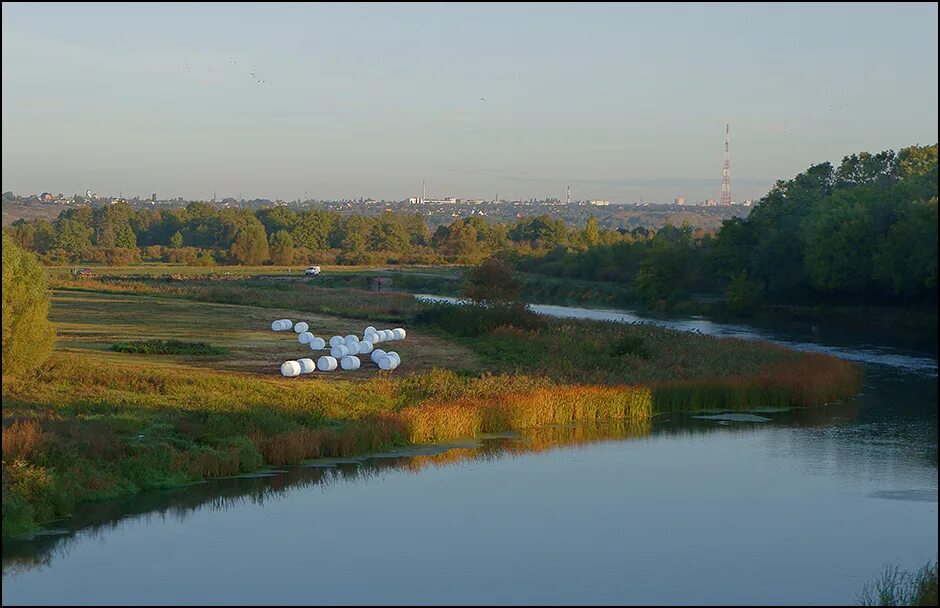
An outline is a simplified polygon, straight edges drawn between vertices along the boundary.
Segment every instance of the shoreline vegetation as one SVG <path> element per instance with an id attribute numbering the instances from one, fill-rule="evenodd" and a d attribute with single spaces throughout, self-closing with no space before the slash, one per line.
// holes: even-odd
<path id="1" fill-rule="evenodd" d="M 148 279 L 92 279 L 54 278 L 51 316 L 60 340 L 50 359 L 35 369 L 3 384 L 3 535 L 28 532 L 68 515 L 77 503 L 106 499 L 325 457 L 345 457 L 422 444 L 560 424 L 614 421 L 645 429 L 659 413 L 753 408 L 759 406 L 804 407 L 836 402 L 859 392 L 861 368 L 826 354 L 795 352 L 772 344 L 691 334 L 651 326 L 542 318 L 517 305 L 486 307 L 423 303 L 405 294 L 317 286 L 302 282 L 236 278 L 222 281 L 154 276 Z M 409 338 L 399 348 L 413 365 L 394 374 L 370 369 L 286 380 L 276 375 L 277 364 L 298 346 L 267 330 L 272 317 L 307 319 L 324 335 L 378 319 L 408 326 Z M 115 352 L 112 345 L 158 339 L 207 344 L 226 354 L 201 355 L 186 348 L 137 348 L 137 353 Z"/>

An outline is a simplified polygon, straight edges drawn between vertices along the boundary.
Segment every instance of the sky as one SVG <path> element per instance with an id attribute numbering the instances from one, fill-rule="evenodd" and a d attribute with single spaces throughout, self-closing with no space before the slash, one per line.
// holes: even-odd
<path id="1" fill-rule="evenodd" d="M 573 199 L 606 199 L 617 202 L 718 199 L 726 122 L 731 124 L 731 174 L 734 199 L 760 198 L 777 179 L 789 178 L 816 162 L 837 162 L 847 154 L 938 142 L 938 4 L 524 4 L 185 4 L 26 4 L 2 3 L 2 189 L 20 193 L 97 193 L 204 199 L 216 196 L 331 199 L 369 197 L 394 201 L 419 194 L 426 179 L 428 196 L 499 199 L 563 197 L 569 184 Z"/>

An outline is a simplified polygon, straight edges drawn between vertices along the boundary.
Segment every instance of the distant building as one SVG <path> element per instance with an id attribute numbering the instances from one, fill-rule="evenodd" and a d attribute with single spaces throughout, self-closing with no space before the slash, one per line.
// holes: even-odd
<path id="1" fill-rule="evenodd" d="M 151 201 L 152 203 L 156 203 L 157 201 L 157 195 L 156 193 L 152 193 L 151 196 Z"/>
<path id="2" fill-rule="evenodd" d="M 684 197 L 678 196 L 674 199 L 674 203 L 677 205 L 683 206 L 686 204 L 686 200 Z"/>
<path id="3" fill-rule="evenodd" d="M 596 200 L 591 200 L 590 199 L 589 204 L 595 206 L 609 206 L 610 204 L 609 200 L 601 199 L 594 199 Z"/>

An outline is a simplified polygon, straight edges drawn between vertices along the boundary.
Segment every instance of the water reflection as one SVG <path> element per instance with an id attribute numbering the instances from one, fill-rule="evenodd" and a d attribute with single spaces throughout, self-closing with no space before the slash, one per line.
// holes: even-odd
<path id="1" fill-rule="evenodd" d="M 8 539 L 3 542 L 2 568 L 4 576 L 49 565 L 56 559 L 66 557 L 70 547 L 77 543 L 104 537 L 130 525 L 151 525 L 171 520 L 182 521 L 199 510 L 226 511 L 250 504 L 262 506 L 294 493 L 317 487 L 328 489 L 340 483 L 376 480 L 393 471 L 417 474 L 427 469 L 445 467 L 476 461 L 487 462 L 553 450 L 585 448 L 606 442 L 635 441 L 654 436 L 692 438 L 718 433 L 746 434 L 762 431 L 758 422 L 739 422 L 724 424 L 689 414 L 665 414 L 650 421 L 605 421 L 596 423 L 552 426 L 469 441 L 373 455 L 357 459 L 328 459 L 263 475 L 239 477 L 144 493 L 130 498 L 81 505 L 69 519 L 52 525 L 52 530 L 28 539 Z M 762 417 L 770 416 L 773 426 L 799 431 L 788 435 L 788 440 L 796 442 L 793 450 L 806 451 L 805 443 L 816 444 L 803 433 L 804 429 L 855 420 L 859 403 L 851 401 L 827 407 L 796 410 L 759 410 Z M 840 454 L 844 452 L 844 436 L 833 437 L 831 449 Z M 863 450 L 850 456 L 853 462 Z"/>

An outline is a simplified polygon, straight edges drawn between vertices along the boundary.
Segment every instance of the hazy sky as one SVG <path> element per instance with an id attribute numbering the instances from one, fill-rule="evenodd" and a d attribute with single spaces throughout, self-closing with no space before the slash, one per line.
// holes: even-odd
<path id="1" fill-rule="evenodd" d="M 569 182 L 573 197 L 624 201 L 719 197 L 724 121 L 732 123 L 732 189 L 737 200 L 763 195 L 776 178 L 788 178 L 816 161 L 837 161 L 847 154 L 938 141 L 938 5 L 590 5 L 586 4 L 460 5 L 50 5 L 2 3 L 2 189 L 17 192 L 95 192 L 208 198 L 212 195 L 279 198 L 404 197 L 418 193 L 425 178 L 429 195 L 468 197 L 562 197 Z"/>

